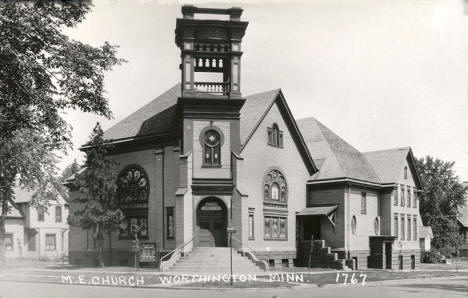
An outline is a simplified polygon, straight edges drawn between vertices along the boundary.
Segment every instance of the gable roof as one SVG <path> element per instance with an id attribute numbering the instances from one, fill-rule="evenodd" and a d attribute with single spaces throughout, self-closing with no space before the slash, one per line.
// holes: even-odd
<path id="1" fill-rule="evenodd" d="M 366 152 L 364 154 L 378 174 L 383 183 L 393 183 L 398 181 L 400 177 L 406 161 L 408 163 L 417 187 L 422 189 L 422 183 L 419 174 L 416 169 L 415 160 L 410 147 L 400 147 L 391 149 Z"/>
<path id="2" fill-rule="evenodd" d="M 22 213 L 16 206 L 11 206 L 13 205 L 9 204 L 10 209 L 8 213 L 7 214 L 7 218 L 24 218 L 23 214 Z M 0 215 L 2 212 L 2 208 L 0 205 Z"/>
<path id="3" fill-rule="evenodd" d="M 340 178 L 351 178 L 376 183 L 381 183 L 379 177 L 369 162 L 363 154 L 353 147 L 316 119 L 312 117 L 298 120 L 297 122 L 307 145 L 316 163 L 319 167 L 319 172 L 310 177 L 314 180 L 324 180 Z"/>
<path id="4" fill-rule="evenodd" d="M 281 114 L 293 139 L 305 165 L 310 175 L 315 174 L 318 170 L 295 120 L 280 88 L 273 90 L 264 92 L 245 97 L 247 98 L 240 112 L 241 116 L 240 121 L 240 130 L 242 147 L 241 151 L 248 145 L 249 141 L 260 125 L 263 121 L 273 105 L 276 103 Z"/>
<path id="5" fill-rule="evenodd" d="M 174 131 L 176 128 L 176 106 L 178 97 L 180 97 L 181 89 L 180 84 L 176 84 L 176 85 L 122 120 L 104 132 L 104 138 L 116 140 L 130 138 L 138 136 L 145 136 Z"/>

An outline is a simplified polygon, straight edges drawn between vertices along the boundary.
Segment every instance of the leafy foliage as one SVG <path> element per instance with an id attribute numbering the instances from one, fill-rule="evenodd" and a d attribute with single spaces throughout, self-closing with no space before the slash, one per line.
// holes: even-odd
<path id="1" fill-rule="evenodd" d="M 73 199 L 72 203 L 78 203 L 79 209 L 69 216 L 68 222 L 72 225 L 79 226 L 84 229 L 91 229 L 95 232 L 94 237 L 98 242 L 98 250 L 102 254 L 102 240 L 104 234 L 110 234 L 118 229 L 125 217 L 123 213 L 119 208 L 116 194 L 117 188 L 117 175 L 114 170 L 116 163 L 111 159 L 107 155 L 110 148 L 109 142 L 103 139 L 103 132 L 98 122 L 93 131 L 88 144 L 87 143 L 85 170 L 77 175 L 75 183 L 79 189 L 80 196 Z M 103 264 L 101 254 L 99 263 Z"/>
<path id="2" fill-rule="evenodd" d="M 62 172 L 60 176 L 61 181 L 64 182 L 69 178 L 78 173 L 80 169 L 80 167 L 75 158 L 72 163 L 67 166 Z"/>
<path id="3" fill-rule="evenodd" d="M 458 233 L 457 220 L 459 213 L 459 207 L 464 204 L 464 198 L 465 188 L 461 183 L 453 170 L 454 162 L 446 162 L 437 158 L 427 156 L 417 161 L 417 167 L 423 183 L 424 191 L 420 197 L 420 211 L 423 223 L 427 225 L 431 226 L 434 236 L 432 243 L 433 247 L 441 252 L 454 254 L 461 243 L 461 238 Z"/>
<path id="4" fill-rule="evenodd" d="M 0 134 L 10 137 L 17 131 L 23 129 L 33 129 L 41 132 L 56 147 L 67 145 L 70 141 L 69 136 L 70 128 L 59 112 L 66 109 L 78 109 L 107 117 L 111 116 L 107 100 L 104 96 L 104 73 L 124 60 L 116 58 L 116 47 L 106 43 L 99 47 L 94 47 L 71 39 L 62 32 L 64 28 L 72 28 L 82 21 L 90 9 L 90 3 L 86 1 L 68 1 L 58 5 L 52 1 L 39 0 L 32 3 L 11 1 L 0 6 L 0 96 Z"/>

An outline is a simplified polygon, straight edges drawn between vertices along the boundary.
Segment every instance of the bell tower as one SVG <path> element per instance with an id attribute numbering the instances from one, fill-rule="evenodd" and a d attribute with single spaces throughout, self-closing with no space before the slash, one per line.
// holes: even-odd
<path id="1" fill-rule="evenodd" d="M 181 90 L 182 97 L 202 97 L 206 95 L 228 98 L 241 98 L 241 72 L 241 44 L 248 22 L 239 21 L 243 10 L 236 7 L 225 9 L 201 8 L 185 4 L 182 8 L 183 18 L 177 19 L 176 32 L 176 43 L 181 51 Z M 196 14 L 229 16 L 229 20 L 213 19 L 195 19 Z M 200 80 L 197 76 L 203 73 L 208 73 L 212 74 L 211 78 Z"/>

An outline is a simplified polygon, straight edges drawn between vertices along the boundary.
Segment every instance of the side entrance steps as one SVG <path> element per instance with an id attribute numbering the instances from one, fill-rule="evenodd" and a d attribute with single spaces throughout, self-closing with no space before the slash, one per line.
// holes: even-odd
<path id="1" fill-rule="evenodd" d="M 325 240 L 313 240 L 313 241 L 302 242 L 303 247 L 302 248 L 303 252 L 306 252 L 302 259 L 302 263 L 307 267 L 314 268 L 329 268 L 341 270 L 352 269 L 354 268 L 354 259 L 346 259 L 344 252 L 332 252 L 331 247 L 325 246 Z"/>
<path id="2" fill-rule="evenodd" d="M 178 260 L 169 270 L 169 272 L 174 272 L 186 274 L 230 274 L 230 247 L 195 247 L 188 255 Z M 233 275 L 242 274 L 264 274 L 265 272 L 255 265 L 249 258 L 242 256 L 233 248 L 232 253 Z"/>

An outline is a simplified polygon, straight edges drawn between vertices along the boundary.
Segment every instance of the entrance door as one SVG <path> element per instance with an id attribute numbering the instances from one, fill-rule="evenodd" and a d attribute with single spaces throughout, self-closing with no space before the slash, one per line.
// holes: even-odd
<path id="1" fill-rule="evenodd" d="M 385 255 L 386 269 L 391 269 L 392 267 L 392 243 L 386 242 L 385 245 Z"/>
<path id="2" fill-rule="evenodd" d="M 216 198 L 209 198 L 200 202 L 197 212 L 198 240 L 198 246 L 207 247 L 223 247 L 227 246 L 227 222 L 226 209 L 223 202 Z"/>
<path id="3" fill-rule="evenodd" d="M 304 224 L 304 240 L 311 240 L 313 236 L 314 241 L 315 240 L 321 239 L 321 234 L 320 232 L 321 228 L 320 221 L 320 217 L 318 216 L 309 216 L 303 220 Z"/>

